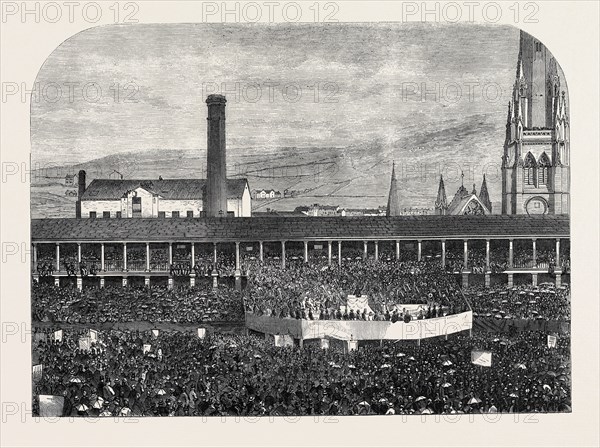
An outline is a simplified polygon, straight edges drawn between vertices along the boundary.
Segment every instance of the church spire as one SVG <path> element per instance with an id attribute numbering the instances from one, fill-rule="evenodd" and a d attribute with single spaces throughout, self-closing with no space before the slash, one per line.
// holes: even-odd
<path id="1" fill-rule="evenodd" d="M 435 204 L 436 214 L 445 215 L 447 210 L 448 206 L 444 183 L 442 174 L 440 178 L 437 197 Z"/>
<path id="2" fill-rule="evenodd" d="M 484 174 L 479 196 L 480 201 L 487 207 L 491 214 L 492 209 L 492 205 L 490 200 L 486 181 L 485 174 Z"/>
<path id="3" fill-rule="evenodd" d="M 399 199 L 397 188 L 397 182 L 395 172 L 395 163 L 393 163 L 392 173 L 390 186 L 386 216 L 400 216 L 401 214 Z"/>

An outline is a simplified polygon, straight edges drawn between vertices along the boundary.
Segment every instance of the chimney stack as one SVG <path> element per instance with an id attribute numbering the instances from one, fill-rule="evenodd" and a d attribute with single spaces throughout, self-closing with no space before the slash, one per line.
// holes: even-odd
<path id="1" fill-rule="evenodd" d="M 207 217 L 227 216 L 227 181 L 226 158 L 225 112 L 226 100 L 225 96 L 217 94 L 212 94 L 207 97 L 206 102 L 208 106 L 207 131 L 207 171 L 206 200 L 205 209 Z"/>
<path id="2" fill-rule="evenodd" d="M 86 188 L 86 173 L 83 169 L 78 172 L 78 199 L 76 205 L 76 218 L 81 218 L 81 200 Z"/>

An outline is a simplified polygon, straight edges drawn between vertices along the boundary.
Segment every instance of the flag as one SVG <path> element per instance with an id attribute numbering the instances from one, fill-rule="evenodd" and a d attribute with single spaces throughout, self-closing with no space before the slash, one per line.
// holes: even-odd
<path id="1" fill-rule="evenodd" d="M 358 349 L 358 341 L 354 340 L 349 340 L 348 343 L 348 351 L 354 351 Z"/>
<path id="2" fill-rule="evenodd" d="M 150 351 L 151 349 L 151 344 L 143 344 L 143 352 L 144 354 Z"/>
<path id="3" fill-rule="evenodd" d="M 63 332 L 63 330 L 56 330 L 53 335 L 53 339 L 56 341 L 62 342 Z"/>
<path id="4" fill-rule="evenodd" d="M 197 331 L 198 336 L 200 339 L 204 339 L 206 334 L 206 329 L 204 328 L 198 328 Z"/>
<path id="5" fill-rule="evenodd" d="M 488 351 L 473 350 L 471 353 L 471 362 L 476 365 L 479 365 L 485 367 L 491 367 L 492 359 L 492 352 Z"/>
<path id="6" fill-rule="evenodd" d="M 547 344 L 548 348 L 556 348 L 557 340 L 557 336 L 555 335 L 548 335 L 547 338 Z"/>
<path id="7" fill-rule="evenodd" d="M 158 337 L 159 335 L 159 331 L 158 329 L 154 329 L 153 328 L 152 333 L 154 337 Z"/>
<path id="8" fill-rule="evenodd" d="M 43 364 L 33 365 L 33 381 L 35 382 L 39 382 L 42 378 L 43 368 Z"/>
<path id="9" fill-rule="evenodd" d="M 63 413 L 64 401 L 64 397 L 60 396 L 48 395 L 39 395 L 39 415 L 42 417 L 61 417 Z"/>
<path id="10" fill-rule="evenodd" d="M 98 333 L 96 330 L 90 329 L 89 332 L 89 337 L 91 342 L 93 342 L 97 341 L 98 337 Z"/>
<path id="11" fill-rule="evenodd" d="M 79 348 L 82 350 L 89 350 L 91 345 L 91 342 L 90 337 L 83 337 L 79 339 Z"/>

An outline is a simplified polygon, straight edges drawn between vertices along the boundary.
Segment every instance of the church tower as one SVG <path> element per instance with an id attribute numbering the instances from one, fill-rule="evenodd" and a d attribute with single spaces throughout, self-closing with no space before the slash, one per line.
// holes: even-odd
<path id="1" fill-rule="evenodd" d="M 553 56 L 542 43 L 529 34 L 521 31 L 516 77 L 511 100 L 509 104 L 502 167 L 502 214 L 568 214 L 570 205 L 570 157 L 568 95 L 563 73 Z"/>
<path id="2" fill-rule="evenodd" d="M 390 188 L 389 192 L 387 208 L 386 216 L 400 216 L 401 212 L 398 193 L 397 188 L 397 182 L 395 172 L 395 163 L 393 165 Z"/>
<path id="3" fill-rule="evenodd" d="M 435 215 L 446 215 L 448 208 L 447 195 L 446 197 L 445 187 L 442 174 L 440 178 L 437 197 L 435 204 Z"/>

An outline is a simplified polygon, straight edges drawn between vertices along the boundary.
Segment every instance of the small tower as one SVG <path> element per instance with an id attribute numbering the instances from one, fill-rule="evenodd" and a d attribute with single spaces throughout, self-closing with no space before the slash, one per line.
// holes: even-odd
<path id="1" fill-rule="evenodd" d="M 397 182 L 395 172 L 395 163 L 393 163 L 391 181 L 388 199 L 387 209 L 386 216 L 400 216 L 401 214 L 399 199 L 397 188 Z"/>
<path id="2" fill-rule="evenodd" d="M 446 215 L 447 213 L 448 206 L 444 183 L 442 174 L 440 176 L 440 180 L 439 182 L 437 198 L 435 204 L 435 215 Z"/>
<path id="3" fill-rule="evenodd" d="M 227 186 L 226 153 L 225 116 L 226 99 L 224 95 L 212 94 L 205 100 L 208 106 L 207 129 L 207 168 L 206 205 L 205 203 L 206 216 L 212 217 L 227 216 Z"/>
<path id="4" fill-rule="evenodd" d="M 492 205 L 489 196 L 486 180 L 485 174 L 484 174 L 479 196 L 480 201 L 487 207 L 490 212 L 492 211 Z"/>

